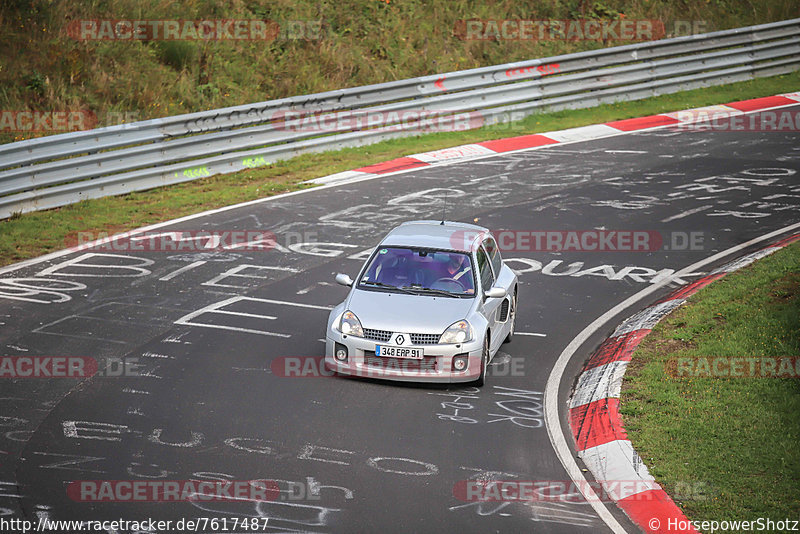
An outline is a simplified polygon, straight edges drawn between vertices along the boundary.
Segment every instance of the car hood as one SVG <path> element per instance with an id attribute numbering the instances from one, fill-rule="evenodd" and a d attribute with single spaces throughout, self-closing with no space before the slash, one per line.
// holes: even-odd
<path id="1" fill-rule="evenodd" d="M 467 317 L 474 302 L 474 298 L 457 298 L 362 290 L 356 289 L 352 294 L 347 305 L 348 309 L 355 313 L 364 328 L 411 333 L 441 334 L 451 324 Z"/>

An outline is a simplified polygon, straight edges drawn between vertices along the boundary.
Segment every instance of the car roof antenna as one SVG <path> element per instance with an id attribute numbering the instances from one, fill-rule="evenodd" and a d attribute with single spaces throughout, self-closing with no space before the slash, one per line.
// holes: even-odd
<path id="1" fill-rule="evenodd" d="M 446 206 L 447 190 L 445 190 L 444 194 L 443 209 L 442 220 L 440 224 L 440 225 L 444 225 L 445 223 Z"/>

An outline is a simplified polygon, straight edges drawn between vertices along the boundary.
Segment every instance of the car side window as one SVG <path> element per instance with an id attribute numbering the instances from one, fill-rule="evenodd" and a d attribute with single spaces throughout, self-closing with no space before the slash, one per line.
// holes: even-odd
<path id="1" fill-rule="evenodd" d="M 488 258 L 482 246 L 477 250 L 477 261 L 481 284 L 484 291 L 490 290 L 494 283 L 494 277 L 491 270 Z"/>
<path id="2" fill-rule="evenodd" d="M 488 237 L 483 241 L 483 245 L 488 255 L 493 268 L 495 277 L 499 276 L 502 265 L 502 261 L 499 250 L 495 241 L 492 237 Z"/>

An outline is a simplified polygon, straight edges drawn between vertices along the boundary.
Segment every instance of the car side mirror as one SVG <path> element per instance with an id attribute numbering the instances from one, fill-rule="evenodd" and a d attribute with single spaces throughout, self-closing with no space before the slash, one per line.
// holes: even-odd
<path id="1" fill-rule="evenodd" d="M 495 286 L 484 292 L 484 296 L 488 298 L 502 298 L 507 295 L 507 291 L 501 287 Z"/>
<path id="2" fill-rule="evenodd" d="M 335 277 L 335 281 L 339 284 L 344 286 L 351 287 L 353 283 L 353 280 L 346 274 L 341 273 L 337 273 Z"/>

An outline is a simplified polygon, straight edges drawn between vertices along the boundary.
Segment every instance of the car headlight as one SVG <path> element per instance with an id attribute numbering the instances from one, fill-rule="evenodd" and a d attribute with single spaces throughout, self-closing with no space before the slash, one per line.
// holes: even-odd
<path id="1" fill-rule="evenodd" d="M 364 337 L 363 330 L 360 322 L 356 315 L 347 309 L 342 315 L 340 322 L 340 331 L 344 334 L 360 337 Z"/>
<path id="2" fill-rule="evenodd" d="M 470 323 L 465 320 L 460 320 L 449 326 L 440 337 L 439 342 L 441 344 L 454 344 L 466 342 L 472 340 L 472 329 Z"/>

